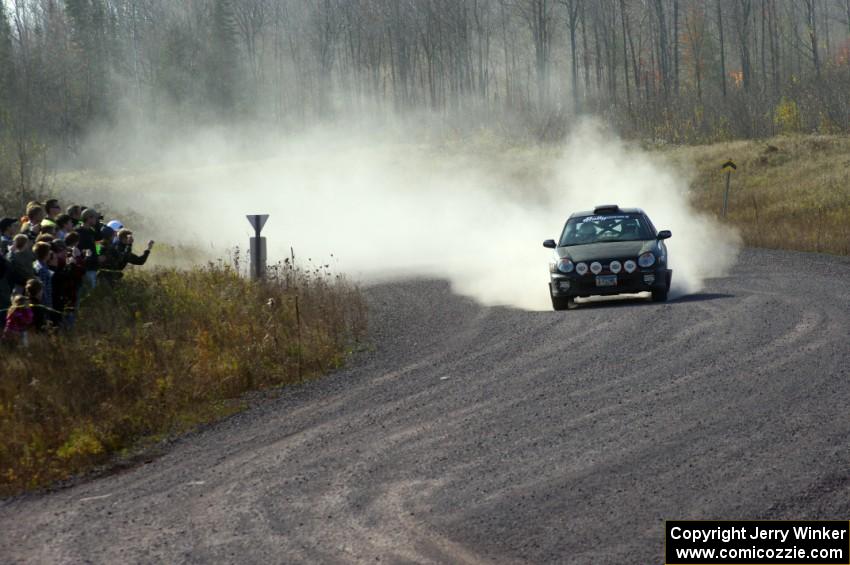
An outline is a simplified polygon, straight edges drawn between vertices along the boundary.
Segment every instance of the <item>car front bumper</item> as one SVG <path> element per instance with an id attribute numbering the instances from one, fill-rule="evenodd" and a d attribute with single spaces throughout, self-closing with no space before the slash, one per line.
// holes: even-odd
<path id="1" fill-rule="evenodd" d="M 556 297 L 583 297 L 599 295 L 607 295 L 626 294 L 667 290 L 672 273 L 672 269 L 660 268 L 640 269 L 632 273 L 620 272 L 617 276 L 617 284 L 613 286 L 597 286 L 597 276 L 590 273 L 579 275 L 575 273 L 564 274 L 564 273 L 550 273 L 550 287 L 552 295 Z M 614 276 L 609 273 L 604 273 L 599 276 Z"/>

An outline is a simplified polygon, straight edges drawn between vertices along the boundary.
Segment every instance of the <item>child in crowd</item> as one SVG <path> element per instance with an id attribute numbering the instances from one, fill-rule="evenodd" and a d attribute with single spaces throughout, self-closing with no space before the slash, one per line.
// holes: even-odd
<path id="1" fill-rule="evenodd" d="M 6 314 L 3 335 L 3 342 L 14 344 L 27 345 L 27 331 L 33 325 L 34 319 L 34 314 L 26 296 L 22 295 L 17 295 L 12 299 L 12 304 Z"/>
<path id="2" fill-rule="evenodd" d="M 49 311 L 45 306 L 43 298 L 44 288 L 40 280 L 35 278 L 27 281 L 24 294 L 27 298 L 33 313 L 33 327 L 38 333 L 46 330 L 49 324 Z"/>
<path id="3" fill-rule="evenodd" d="M 53 307 L 52 292 L 53 282 L 52 284 L 53 271 L 48 267 L 53 254 L 50 244 L 46 242 L 39 242 L 32 248 L 36 258 L 33 267 L 36 277 L 41 281 L 43 289 L 43 299 L 42 303 L 49 308 Z"/>

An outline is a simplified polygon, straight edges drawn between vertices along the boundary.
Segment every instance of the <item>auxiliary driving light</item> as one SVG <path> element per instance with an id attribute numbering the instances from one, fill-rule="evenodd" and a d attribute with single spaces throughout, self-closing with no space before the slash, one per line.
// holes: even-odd
<path id="1" fill-rule="evenodd" d="M 558 282 L 559 290 L 564 291 L 569 290 L 570 286 L 570 282 L 568 281 L 563 281 L 563 280 Z"/>
<path id="2" fill-rule="evenodd" d="M 585 275 L 588 271 L 588 267 L 586 263 L 582 262 L 577 264 L 576 263 L 575 268 L 576 272 L 580 275 Z"/>
<path id="3" fill-rule="evenodd" d="M 624 267 L 627 273 L 631 273 L 635 271 L 637 267 L 636 263 L 632 260 L 627 260 L 624 265 Z"/>
<path id="4" fill-rule="evenodd" d="M 590 266 L 590 270 L 594 275 L 598 275 L 602 270 L 602 265 L 598 262 L 592 262 Z"/>
<path id="5" fill-rule="evenodd" d="M 613 261 L 609 264 L 609 268 L 612 273 L 617 274 L 622 270 L 622 266 L 620 262 L 618 261 Z"/>
<path id="6" fill-rule="evenodd" d="M 655 275 L 653 274 L 647 274 L 643 276 L 645 284 L 650 284 L 650 285 L 654 283 L 655 279 Z"/>

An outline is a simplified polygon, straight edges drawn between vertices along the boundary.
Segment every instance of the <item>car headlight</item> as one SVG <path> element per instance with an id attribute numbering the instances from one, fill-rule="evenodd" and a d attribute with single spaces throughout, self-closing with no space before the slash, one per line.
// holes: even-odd
<path id="1" fill-rule="evenodd" d="M 594 275 L 598 275 L 602 270 L 602 265 L 598 262 L 594 261 L 590 266 L 590 270 Z"/>
<path id="2" fill-rule="evenodd" d="M 575 268 L 576 272 L 580 275 L 585 275 L 588 271 L 588 267 L 586 263 L 582 262 L 577 264 L 576 263 Z"/>
<path id="3" fill-rule="evenodd" d="M 613 261 L 609 264 L 609 268 L 612 273 L 617 274 L 622 270 L 622 266 L 620 262 L 618 261 Z"/>
<path id="4" fill-rule="evenodd" d="M 635 271 L 637 267 L 636 262 L 632 260 L 628 260 L 624 263 L 624 267 L 627 273 L 631 273 Z"/>
<path id="5" fill-rule="evenodd" d="M 570 259 L 566 258 L 561 258 L 557 263 L 557 268 L 560 272 L 565 273 L 571 273 L 574 269 L 574 265 Z"/>
<path id="6" fill-rule="evenodd" d="M 655 263 L 656 259 L 655 255 L 651 252 L 647 252 L 640 255 L 638 259 L 638 263 L 640 267 L 645 268 L 651 267 Z"/>

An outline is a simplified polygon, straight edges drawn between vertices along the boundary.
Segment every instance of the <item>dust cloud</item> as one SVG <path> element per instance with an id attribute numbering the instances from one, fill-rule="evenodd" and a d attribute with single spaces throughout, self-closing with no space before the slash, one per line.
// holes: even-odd
<path id="1" fill-rule="evenodd" d="M 688 181 L 658 157 L 625 143 L 590 119 L 577 126 L 562 147 L 512 145 L 489 138 L 478 141 L 431 142 L 424 135 L 411 143 L 391 134 L 378 136 L 354 129 L 324 128 L 283 140 L 266 139 L 236 149 L 224 133 L 205 133 L 162 148 L 170 157 L 156 173 L 113 175 L 106 182 L 111 186 L 101 199 L 119 209 L 131 208 L 156 219 L 144 235 L 164 235 L 171 243 L 188 242 L 219 253 L 235 245 L 245 246 L 252 232 L 244 214 L 267 213 L 271 216 L 262 234 L 268 238 L 270 263 L 285 258 L 293 247 L 300 261 L 330 266 L 364 283 L 398 277 L 437 277 L 449 279 L 455 291 L 489 305 L 505 305 L 532 310 L 549 309 L 547 265 L 552 252 L 541 246 L 543 239 L 557 238 L 569 213 L 607 202 L 646 210 L 658 229 L 673 230 L 669 246 L 675 294 L 698 292 L 707 277 L 721 275 L 734 263 L 738 246 L 737 235 L 690 208 L 687 197 Z M 233 158 L 240 153 L 262 158 Z"/>

